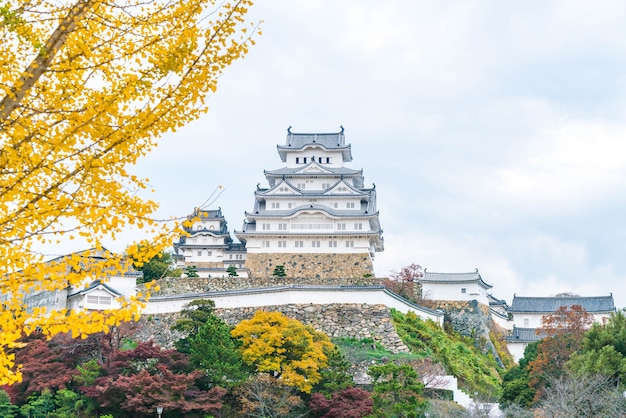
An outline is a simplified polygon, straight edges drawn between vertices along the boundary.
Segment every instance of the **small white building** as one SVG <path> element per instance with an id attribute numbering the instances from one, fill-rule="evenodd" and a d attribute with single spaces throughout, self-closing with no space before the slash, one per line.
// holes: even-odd
<path id="1" fill-rule="evenodd" d="M 192 222 L 191 226 L 185 228 L 186 235 L 180 237 L 178 242 L 174 244 L 174 257 L 178 268 L 184 269 L 190 266 L 195 267 L 199 277 L 223 277 L 228 276 L 227 269 L 231 266 L 235 266 L 238 276 L 247 278 L 247 271 L 244 267 L 246 256 L 246 250 L 243 244 L 234 242 L 230 235 L 226 221 L 220 207 L 216 210 L 196 209 L 189 218 Z"/>
<path id="2" fill-rule="evenodd" d="M 428 271 L 425 268 L 423 277 L 419 279 L 422 289 L 422 294 L 425 299 L 456 301 L 468 301 L 475 300 L 485 305 L 489 306 L 489 296 L 487 292 L 493 286 L 484 282 L 477 268 L 474 272 L 464 273 L 437 273 Z"/>
<path id="3" fill-rule="evenodd" d="M 48 310 L 58 310 L 67 309 L 80 310 L 84 309 L 91 310 L 103 310 L 121 308 L 119 297 L 129 299 L 136 294 L 136 281 L 143 274 L 130 267 L 122 272 L 104 271 L 95 276 L 86 278 L 82 284 L 67 287 L 63 289 L 53 291 L 43 290 L 29 293 L 23 298 L 29 309 L 33 309 L 37 307 L 44 307 Z M 69 257 L 85 259 L 83 265 L 87 266 L 92 262 L 102 261 L 110 257 L 110 252 L 105 249 L 100 250 L 90 249 L 51 259 L 48 263 L 58 263 Z"/>
<path id="4" fill-rule="evenodd" d="M 606 322 L 611 314 L 616 311 L 612 294 L 605 296 L 596 296 L 586 297 L 565 293 L 551 297 L 527 297 L 514 295 L 512 303 L 508 311 L 512 317 L 514 327 L 510 335 L 507 339 L 507 348 L 517 362 L 522 358 L 527 345 L 542 338 L 542 336 L 536 333 L 536 329 L 543 326 L 543 317 L 552 314 L 562 307 L 569 307 L 578 305 L 594 316 L 594 321 L 602 324 Z"/>

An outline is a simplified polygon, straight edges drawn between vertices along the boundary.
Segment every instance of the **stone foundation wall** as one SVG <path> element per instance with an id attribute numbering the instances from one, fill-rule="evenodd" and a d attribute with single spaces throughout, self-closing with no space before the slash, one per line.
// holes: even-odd
<path id="1" fill-rule="evenodd" d="M 461 335 L 473 338 L 477 347 L 484 353 L 491 352 L 501 367 L 505 367 L 504 366 L 490 337 L 490 332 L 493 323 L 489 307 L 475 300 L 469 301 L 449 301 L 431 300 L 431 309 L 441 309 L 445 312 L 444 317 L 444 322 L 448 324 Z"/>
<path id="2" fill-rule="evenodd" d="M 198 268 L 224 268 L 224 263 L 222 262 L 190 262 L 186 263 L 187 267 L 192 265 Z"/>
<path id="3" fill-rule="evenodd" d="M 251 289 L 285 285 L 289 284 L 332 285 L 380 285 L 382 280 L 374 277 L 356 279 L 350 278 L 286 278 L 268 277 L 264 278 L 220 277 L 214 277 L 210 278 L 164 278 L 157 281 L 160 288 L 159 292 L 151 292 L 152 296 L 202 293 L 210 291 L 218 291 Z M 145 289 L 145 285 L 141 284 L 136 287 L 143 293 Z"/>
<path id="4" fill-rule="evenodd" d="M 215 313 L 230 325 L 235 325 L 245 319 L 250 319 L 257 310 L 277 311 L 311 326 L 317 330 L 326 333 L 329 337 L 372 338 L 379 342 L 387 349 L 395 353 L 409 351 L 399 337 L 393 325 L 389 309 L 383 305 L 347 304 L 313 305 L 290 304 L 290 305 L 271 306 L 260 308 L 216 309 Z M 173 333 L 169 330 L 179 317 L 179 313 L 154 315 L 141 316 L 138 336 L 141 341 L 153 340 L 162 347 L 171 348 L 175 340 L 182 336 L 178 333 Z"/>
<path id="5" fill-rule="evenodd" d="M 284 265 L 287 277 L 308 277 L 318 279 L 325 279 L 337 277 L 362 278 L 367 275 L 373 275 L 373 266 L 369 253 L 349 254 L 319 253 L 302 254 L 294 253 L 272 253 L 262 254 L 248 253 L 244 267 L 249 268 L 251 277 L 263 278 L 271 277 L 277 265 Z"/>

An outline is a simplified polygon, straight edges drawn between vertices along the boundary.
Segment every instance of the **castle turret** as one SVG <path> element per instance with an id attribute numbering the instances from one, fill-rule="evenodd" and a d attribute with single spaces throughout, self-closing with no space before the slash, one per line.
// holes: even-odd
<path id="1" fill-rule="evenodd" d="M 375 185 L 369 188 L 364 187 L 363 171 L 345 167 L 345 163 L 352 161 L 351 146 L 345 143 L 343 127 L 339 133 L 294 133 L 289 129 L 285 145 L 278 145 L 277 149 L 284 166 L 274 170 L 264 171 L 268 187 L 257 186 L 253 211 L 245 213 L 246 220 L 241 231 L 234 231 L 237 238 L 246 246 L 247 254 L 246 266 L 254 277 L 271 276 L 276 265 L 284 265 L 288 277 L 338 278 L 360 278 L 373 274 L 373 261 L 375 253 L 383 250 L 383 241 L 376 201 Z"/>

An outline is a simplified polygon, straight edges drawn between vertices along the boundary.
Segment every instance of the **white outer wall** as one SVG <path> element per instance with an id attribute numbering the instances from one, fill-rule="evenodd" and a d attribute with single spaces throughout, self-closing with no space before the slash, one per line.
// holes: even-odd
<path id="1" fill-rule="evenodd" d="M 487 292 L 483 287 L 476 283 L 438 283 L 422 282 L 422 291 L 425 298 L 435 300 L 467 301 L 476 300 L 480 303 L 484 304 L 488 306 L 489 302 L 487 296 Z M 466 288 L 466 293 L 462 293 L 462 288 Z"/>
<path id="2" fill-rule="evenodd" d="M 499 326 L 507 330 L 512 330 L 513 328 L 513 324 L 514 324 L 512 320 L 505 319 L 497 315 L 492 312 L 491 316 L 494 322 Z"/>
<path id="3" fill-rule="evenodd" d="M 507 342 L 507 348 L 509 352 L 517 364 L 521 358 L 523 358 L 525 349 L 528 344 L 529 343 L 525 343 L 519 342 L 520 343 Z"/>
<path id="4" fill-rule="evenodd" d="M 311 146 L 300 152 L 290 152 L 286 154 L 286 166 L 291 168 L 307 166 L 303 162 L 303 158 L 307 157 L 307 164 L 311 162 L 311 158 L 314 157 L 317 162 L 321 156 L 323 160 L 322 166 L 337 167 L 342 167 L 343 163 L 342 152 L 327 151 L 318 146 Z M 326 163 L 326 157 L 331 158 L 330 163 Z M 300 163 L 296 163 L 296 157 L 299 158 Z"/>
<path id="5" fill-rule="evenodd" d="M 284 236 L 262 237 L 248 237 L 246 247 L 249 253 L 289 253 L 302 254 L 325 253 L 349 254 L 370 253 L 370 244 L 369 239 L 337 236 L 332 238 L 324 237 L 292 237 L 284 234 Z M 263 241 L 270 241 L 270 247 L 263 247 Z M 279 247 L 278 241 L 285 241 L 286 247 Z M 330 247 L 330 241 L 337 241 L 337 247 Z M 302 241 L 303 247 L 296 247 L 296 241 Z M 320 247 L 313 247 L 313 241 L 319 241 Z M 348 247 L 346 241 L 352 242 L 353 246 Z"/>
<path id="6" fill-rule="evenodd" d="M 427 311 L 422 311 L 388 294 L 383 289 L 362 290 L 358 291 L 342 290 L 338 291 L 326 290 L 309 290 L 287 289 L 288 290 L 249 293 L 211 294 L 204 297 L 214 300 L 216 308 L 226 308 L 259 307 L 276 305 L 301 304 L 323 305 L 328 304 L 359 304 L 384 305 L 404 313 L 412 311 L 422 319 L 430 319 L 443 326 L 443 316 L 436 316 Z M 193 294 L 186 297 L 175 298 L 171 297 L 155 297 L 151 298 L 142 314 L 154 314 L 179 312 L 185 304 L 204 296 L 200 294 Z"/>
<path id="7" fill-rule="evenodd" d="M 542 327 L 542 320 L 543 316 L 551 314 L 552 312 L 548 313 L 513 313 L 513 321 L 516 327 L 521 328 L 538 328 Z M 610 315 L 609 313 L 599 313 L 593 314 L 594 318 L 594 321 L 601 324 L 606 323 Z M 525 323 L 525 318 L 527 320 Z"/>

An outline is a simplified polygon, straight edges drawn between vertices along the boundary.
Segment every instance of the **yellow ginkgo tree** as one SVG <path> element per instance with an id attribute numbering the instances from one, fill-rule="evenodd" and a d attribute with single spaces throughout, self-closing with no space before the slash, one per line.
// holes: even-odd
<path id="1" fill-rule="evenodd" d="M 257 372 L 268 373 L 280 378 L 283 384 L 294 387 L 305 393 L 310 393 L 314 385 L 322 379 L 320 371 L 328 366 L 328 354 L 334 347 L 327 335 L 297 320 L 286 316 L 279 312 L 257 311 L 251 319 L 242 321 L 232 330 L 231 335 L 241 341 L 241 346 L 243 361 L 248 364 L 255 367 Z"/>
<path id="2" fill-rule="evenodd" d="M 158 204 L 141 196 L 149 181 L 133 175 L 129 168 L 156 145 L 157 138 L 192 121 L 208 109 L 204 101 L 216 88 L 218 78 L 229 64 L 245 55 L 259 31 L 256 24 L 246 21 L 250 0 L 0 0 L 0 303 L 0 385 L 19 380 L 19 368 L 14 365 L 13 352 L 22 333 L 38 329 L 49 335 L 65 331 L 81 337 L 136 316 L 141 305 L 133 300 L 120 310 L 99 312 L 53 311 L 27 306 L 24 296 L 38 292 L 53 292 L 126 270 L 123 256 L 95 257 L 65 257 L 54 263 L 46 263 L 39 250 L 67 239 L 80 238 L 97 252 L 102 253 L 102 241 L 131 226 L 145 232 L 145 241 L 128 247 L 126 255 L 136 263 L 150 259 L 170 243 L 172 228 L 151 218 Z"/>

